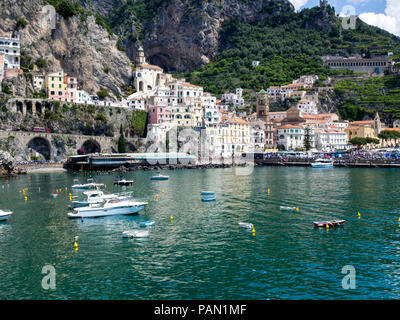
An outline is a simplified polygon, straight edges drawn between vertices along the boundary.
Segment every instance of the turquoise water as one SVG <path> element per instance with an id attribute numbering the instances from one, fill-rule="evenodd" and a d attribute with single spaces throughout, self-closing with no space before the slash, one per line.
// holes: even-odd
<path id="1" fill-rule="evenodd" d="M 41 173 L 11 178 L 7 186 L 4 180 L 0 180 L 0 209 L 10 209 L 15 212 L 9 221 L 0 223 L 0 299 L 377 299 L 400 298 L 400 226 L 399 183 L 400 171 L 395 169 L 328 169 L 257 167 L 250 176 L 237 176 L 234 169 L 182 170 L 163 172 L 170 176 L 169 181 L 149 181 L 154 172 L 131 172 L 124 175 L 136 181 L 132 188 L 114 187 L 112 183 L 119 175 L 115 174 L 93 175 L 98 182 L 106 183 L 108 192 L 133 190 L 135 198 L 148 200 L 149 204 L 139 215 L 80 220 L 68 220 L 69 188 L 74 178 L 87 179 L 88 175 L 57 173 Z M 122 231 L 139 228 L 138 223 L 151 219 L 157 221 L 148 239 L 122 239 Z M 50 264 L 56 269 L 56 290 L 42 289 L 42 267 Z M 327 230 L 313 229 L 313 221 L 341 217 L 348 221 L 344 227 Z M 342 289 L 342 268 L 346 265 L 353 265 L 356 271 L 356 290 Z M 201 202 L 201 190 L 214 190 L 218 200 L 214 203 Z M 255 236 L 238 226 L 238 222 L 253 222 L 256 231 Z M 298 206 L 301 212 L 280 212 L 279 205 Z M 63 189 L 58 199 L 51 199 L 48 195 L 55 189 Z M 73 246 L 74 236 L 79 236 L 79 249 L 75 251 Z M 21 191 L 27 187 L 27 202 Z"/>

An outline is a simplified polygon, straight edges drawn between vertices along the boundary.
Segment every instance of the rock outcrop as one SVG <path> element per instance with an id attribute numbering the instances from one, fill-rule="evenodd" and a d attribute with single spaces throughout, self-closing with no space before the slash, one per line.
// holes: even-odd
<path id="1" fill-rule="evenodd" d="M 80 84 L 83 89 L 93 94 L 102 88 L 108 89 L 112 97 L 122 94 L 120 88 L 130 84 L 132 73 L 131 61 L 124 52 L 117 49 L 118 36 L 110 34 L 102 27 L 96 23 L 94 15 L 83 18 L 76 15 L 65 20 L 61 15 L 57 15 L 57 22 L 55 30 L 42 21 L 44 16 L 42 12 L 45 3 L 40 0 L 5 0 L 0 2 L 0 34 L 9 34 L 16 29 L 16 23 L 18 19 L 24 19 L 27 23 L 25 28 L 20 28 L 21 42 L 21 47 L 25 52 L 25 56 L 31 58 L 34 63 L 39 57 L 47 60 L 47 71 L 55 71 L 61 68 L 79 78 Z M 19 88 L 15 90 L 17 95 L 22 94 L 26 89 L 23 83 L 19 83 Z"/>

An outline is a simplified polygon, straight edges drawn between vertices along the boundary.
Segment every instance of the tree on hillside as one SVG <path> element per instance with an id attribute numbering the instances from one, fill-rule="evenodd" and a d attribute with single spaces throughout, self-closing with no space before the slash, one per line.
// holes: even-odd
<path id="1" fill-rule="evenodd" d="M 120 129 L 120 136 L 118 142 L 118 152 L 121 153 L 126 153 L 126 143 L 123 131 L 123 128 L 121 124 Z"/>
<path id="2" fill-rule="evenodd" d="M 305 129 L 304 143 L 304 147 L 306 151 L 310 150 L 312 146 L 311 143 L 310 129 L 311 128 L 307 127 Z"/>

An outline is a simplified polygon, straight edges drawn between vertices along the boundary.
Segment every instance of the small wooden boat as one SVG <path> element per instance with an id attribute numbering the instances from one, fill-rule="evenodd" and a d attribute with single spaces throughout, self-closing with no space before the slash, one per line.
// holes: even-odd
<path id="1" fill-rule="evenodd" d="M 134 230 L 130 231 L 125 231 L 122 233 L 122 237 L 125 238 L 138 238 L 145 237 L 149 236 L 149 231 L 145 230 Z"/>
<path id="2" fill-rule="evenodd" d="M 341 226 L 345 224 L 346 220 L 328 220 L 330 221 L 326 221 L 314 222 L 314 227 L 328 227 L 326 226 L 332 227 Z"/>
<path id="3" fill-rule="evenodd" d="M 216 197 L 214 196 L 210 196 L 208 197 L 204 197 L 203 196 L 202 201 L 206 202 L 211 201 L 216 201 Z"/>
<path id="4" fill-rule="evenodd" d="M 114 185 L 117 186 L 132 186 L 133 184 L 133 180 L 127 180 L 121 176 L 118 180 L 114 181 Z"/>
<path id="5" fill-rule="evenodd" d="M 154 176 L 151 177 L 151 180 L 168 180 L 169 178 L 169 176 L 163 175 L 159 172 L 158 173 L 158 174 Z"/>
<path id="6" fill-rule="evenodd" d="M 201 191 L 201 195 L 214 195 L 215 194 L 214 191 Z"/>
<path id="7" fill-rule="evenodd" d="M 297 211 L 298 208 L 296 207 L 280 206 L 280 210 L 287 211 Z"/>
<path id="8" fill-rule="evenodd" d="M 14 212 L 9 211 L 6 211 L 0 210 L 0 221 L 7 221 L 12 214 Z"/>
<path id="9" fill-rule="evenodd" d="M 156 223 L 155 222 L 154 220 L 152 220 L 148 221 L 142 222 L 138 225 L 140 225 L 140 227 L 145 227 L 152 226 Z"/>
<path id="10" fill-rule="evenodd" d="M 254 227 L 252 223 L 239 222 L 239 226 L 247 229 L 253 229 Z"/>

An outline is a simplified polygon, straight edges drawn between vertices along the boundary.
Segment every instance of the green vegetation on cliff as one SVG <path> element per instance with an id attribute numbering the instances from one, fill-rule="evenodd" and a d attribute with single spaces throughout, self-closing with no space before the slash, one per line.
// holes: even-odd
<path id="1" fill-rule="evenodd" d="M 356 30 L 341 30 L 341 20 L 335 16 L 334 8 L 329 7 L 327 12 L 318 7 L 310 9 L 305 9 L 298 13 L 294 12 L 285 13 L 255 24 L 241 22 L 238 18 L 230 20 L 223 28 L 220 38 L 219 52 L 209 64 L 197 70 L 183 74 L 190 82 L 204 86 L 205 90 L 220 94 L 227 89 L 232 90 L 236 87 L 258 90 L 273 85 L 283 85 L 302 75 L 309 74 L 317 74 L 323 79 L 328 75 L 340 74 L 323 66 L 321 56 L 326 55 L 339 54 L 347 56 L 354 54 L 376 55 L 385 54 L 389 51 L 395 52 L 395 59 L 400 58 L 400 39 L 380 29 L 368 25 L 357 18 Z M 315 25 L 317 21 L 322 20 L 327 19 L 323 26 Z M 254 60 L 260 61 L 260 65 L 256 67 L 251 66 Z"/>
<path id="2" fill-rule="evenodd" d="M 380 112 L 381 116 L 390 123 L 394 119 L 400 119 L 400 75 L 387 75 L 389 76 L 364 79 L 359 79 L 355 78 L 338 81 L 334 86 L 334 91 L 339 102 L 338 107 L 338 111 L 343 118 L 351 121 L 364 119 L 365 116 L 373 117 L 376 111 Z"/>

